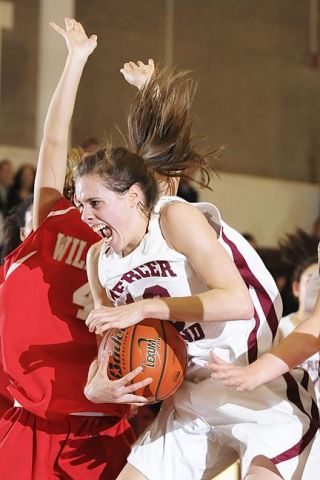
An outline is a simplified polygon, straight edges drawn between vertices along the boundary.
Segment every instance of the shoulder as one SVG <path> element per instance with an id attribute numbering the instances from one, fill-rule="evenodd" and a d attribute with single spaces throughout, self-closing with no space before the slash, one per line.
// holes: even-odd
<path id="1" fill-rule="evenodd" d="M 182 251 L 190 245 L 191 246 L 194 242 L 195 237 L 197 237 L 197 244 L 199 241 L 199 237 L 209 235 L 213 239 L 217 239 L 217 236 L 214 230 L 209 224 L 204 214 L 195 206 L 186 202 L 176 201 L 172 201 L 172 202 L 165 204 L 160 211 L 160 225 L 162 233 L 168 244 L 175 249 Z"/>
<path id="2" fill-rule="evenodd" d="M 195 218 L 196 219 L 205 218 L 199 209 L 194 205 L 187 202 L 176 200 L 167 203 L 161 208 L 160 213 L 160 223 L 166 223 L 170 224 L 172 222 L 176 223 L 178 218 L 183 218 L 182 219 L 191 217 L 191 219 Z"/>

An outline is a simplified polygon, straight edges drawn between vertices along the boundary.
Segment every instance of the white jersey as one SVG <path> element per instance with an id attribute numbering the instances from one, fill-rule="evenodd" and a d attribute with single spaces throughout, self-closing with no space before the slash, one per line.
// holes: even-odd
<path id="1" fill-rule="evenodd" d="M 318 406 L 320 406 L 319 378 L 319 364 L 320 356 L 319 351 L 301 364 L 300 366 L 308 372 L 313 383 L 315 387 L 315 394 L 316 392 Z M 293 320 L 295 319 L 294 314 L 289 314 L 281 319 L 279 325 L 279 341 L 286 337 L 296 328 L 298 324 Z"/>
<path id="2" fill-rule="evenodd" d="M 250 363 L 269 348 L 275 336 L 282 309 L 281 299 L 274 281 L 256 252 L 240 234 L 222 221 L 218 209 L 213 205 L 206 203 L 197 203 L 196 205 L 204 214 L 217 233 L 219 241 L 233 259 L 243 279 L 248 287 L 254 306 L 254 317 L 249 320 L 240 320 L 229 322 L 175 322 L 176 326 L 188 344 L 188 353 L 198 364 L 208 359 L 209 352 L 213 349 L 223 360 L 245 364 Z M 155 296 L 166 297 L 177 297 L 194 295 L 209 289 L 196 275 L 186 257 L 169 247 L 162 234 L 159 222 L 161 208 L 166 204 L 173 201 L 185 201 L 177 197 L 162 197 L 157 203 L 149 223 L 148 231 L 136 249 L 123 258 L 109 247 L 106 251 L 103 243 L 99 259 L 99 279 L 113 304 L 117 306 Z"/>

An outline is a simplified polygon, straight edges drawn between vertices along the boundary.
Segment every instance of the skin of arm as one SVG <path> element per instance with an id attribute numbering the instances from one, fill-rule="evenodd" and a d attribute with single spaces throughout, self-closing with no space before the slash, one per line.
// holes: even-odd
<path id="1" fill-rule="evenodd" d="M 320 295 L 311 316 L 297 326 L 295 330 L 285 338 L 269 352 L 263 355 L 257 360 L 249 366 L 245 367 L 227 364 L 214 354 L 212 356 L 212 363 L 208 364 L 208 368 L 213 370 L 212 378 L 222 381 L 225 385 L 236 387 L 237 390 L 242 391 L 246 390 L 250 391 L 257 387 L 274 379 L 287 372 L 291 369 L 299 365 L 320 350 Z"/>
<path id="2" fill-rule="evenodd" d="M 90 331 L 103 332 L 113 327 L 124 328 L 139 322 L 144 318 L 157 318 L 163 320 L 170 320 L 190 322 L 223 321 L 239 319 L 245 320 L 253 317 L 253 305 L 247 289 L 233 261 L 225 250 L 218 242 L 216 233 L 199 210 L 190 204 L 179 202 L 173 202 L 162 210 L 160 223 L 163 235 L 170 247 L 185 255 L 188 259 L 199 278 L 208 286 L 208 291 L 193 296 L 149 299 L 111 309 L 104 307 L 91 312 L 86 322 L 89 327 Z M 185 227 L 187 224 L 189 232 L 194 233 L 186 235 Z"/>
<path id="3" fill-rule="evenodd" d="M 50 103 L 45 121 L 42 141 L 40 147 L 34 191 L 34 199 L 33 226 L 35 230 L 45 218 L 53 206 L 63 194 L 63 190 L 66 170 L 69 128 L 75 102 L 76 95 L 83 69 L 89 56 L 97 46 L 97 36 L 93 35 L 88 38 L 81 24 L 73 19 L 65 19 L 66 31 L 53 23 L 49 24 L 65 39 L 68 49 L 68 55 L 65 66 Z"/>

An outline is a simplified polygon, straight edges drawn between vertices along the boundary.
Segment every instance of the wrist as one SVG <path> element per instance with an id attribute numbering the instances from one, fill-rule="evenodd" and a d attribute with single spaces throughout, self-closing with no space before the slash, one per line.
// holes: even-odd
<path id="1" fill-rule="evenodd" d="M 74 63 L 82 65 L 85 65 L 88 59 L 89 55 L 88 53 L 73 51 L 69 51 L 68 56 L 68 60 L 70 63 Z"/>
<path id="2" fill-rule="evenodd" d="M 142 305 L 142 314 L 143 318 L 155 318 L 159 319 L 166 320 L 169 318 L 169 310 L 167 306 L 163 300 L 161 298 L 155 297 L 155 298 L 143 300 L 141 303 Z"/>

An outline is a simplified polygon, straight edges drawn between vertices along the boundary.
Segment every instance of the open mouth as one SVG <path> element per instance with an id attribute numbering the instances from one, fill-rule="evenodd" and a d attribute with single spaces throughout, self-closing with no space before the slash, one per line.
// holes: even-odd
<path id="1" fill-rule="evenodd" d="M 95 233 L 96 233 L 103 238 L 108 241 L 111 241 L 113 234 L 112 235 L 112 230 L 108 225 L 104 224 L 100 224 L 92 227 Z"/>

